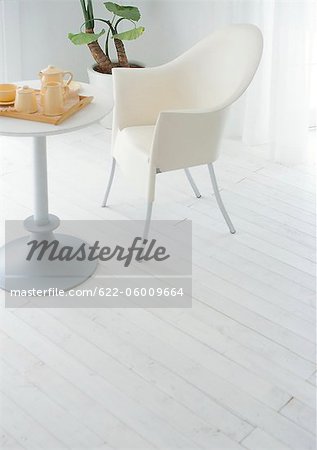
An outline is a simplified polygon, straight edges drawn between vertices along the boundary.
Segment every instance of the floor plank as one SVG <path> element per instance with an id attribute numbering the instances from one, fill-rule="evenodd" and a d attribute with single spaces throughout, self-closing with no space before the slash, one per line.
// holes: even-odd
<path id="1" fill-rule="evenodd" d="M 290 450 L 290 447 L 275 439 L 269 434 L 259 428 L 257 428 L 247 436 L 242 442 L 245 448 L 252 450 L 266 450 L 270 449 L 279 450 Z"/>
<path id="2" fill-rule="evenodd" d="M 1 406 L 5 413 L 6 414 L 2 414 L 1 425 L 5 431 L 9 433 L 22 447 L 31 450 L 42 450 L 46 448 L 66 449 L 67 447 L 64 443 L 58 440 L 53 436 L 35 420 L 31 418 L 28 412 L 23 410 L 5 394 L 1 393 Z M 33 433 L 29 433 L 31 429 Z"/>
<path id="3" fill-rule="evenodd" d="M 313 408 L 309 408 L 297 399 L 294 398 L 286 404 L 281 410 L 281 414 L 287 417 L 295 423 L 300 425 L 303 428 L 309 431 L 314 434 L 316 430 L 316 412 Z"/>
<path id="4" fill-rule="evenodd" d="M 5 431 L 4 431 L 2 427 L 0 427 L 0 448 L 3 450 L 20 450 L 24 448 L 26 448 L 21 446 L 10 434 Z"/>

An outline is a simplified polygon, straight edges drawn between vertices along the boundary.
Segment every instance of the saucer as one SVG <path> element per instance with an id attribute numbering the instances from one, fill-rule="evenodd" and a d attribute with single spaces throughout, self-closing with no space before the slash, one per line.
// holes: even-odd
<path id="1" fill-rule="evenodd" d="M 0 106 L 9 106 L 14 105 L 15 101 L 10 101 L 6 102 L 0 102 Z"/>

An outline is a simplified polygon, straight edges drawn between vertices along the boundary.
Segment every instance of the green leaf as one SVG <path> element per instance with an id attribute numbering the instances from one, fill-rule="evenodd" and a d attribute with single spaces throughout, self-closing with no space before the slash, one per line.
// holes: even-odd
<path id="1" fill-rule="evenodd" d="M 121 40 L 133 40 L 138 38 L 142 35 L 145 30 L 145 28 L 143 27 L 137 27 L 139 28 L 134 28 L 128 31 L 123 32 L 118 34 L 113 35 L 113 38 Z"/>
<path id="2" fill-rule="evenodd" d="M 111 2 L 105 2 L 104 4 L 107 10 L 120 17 L 131 20 L 138 22 L 141 16 L 141 15 L 138 8 L 133 6 L 124 6 Z"/>
<path id="3" fill-rule="evenodd" d="M 96 34 L 83 32 L 76 34 L 68 33 L 68 37 L 72 42 L 73 44 L 78 45 L 82 45 L 91 43 L 98 40 L 105 32 L 104 28 L 100 33 Z"/>

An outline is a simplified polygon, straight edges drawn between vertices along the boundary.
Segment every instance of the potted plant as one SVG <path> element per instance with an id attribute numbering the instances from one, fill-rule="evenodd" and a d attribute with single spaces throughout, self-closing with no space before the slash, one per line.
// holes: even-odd
<path id="1" fill-rule="evenodd" d="M 110 16 L 106 18 L 96 18 L 94 14 L 93 4 L 92 0 L 79 0 L 81 5 L 84 21 L 78 34 L 69 33 L 68 37 L 74 45 L 87 45 L 95 61 L 94 65 L 88 68 L 88 74 L 90 83 L 100 87 L 106 92 L 110 107 L 113 105 L 112 82 L 111 72 L 114 67 L 138 67 L 137 65 L 130 63 L 127 57 L 123 41 L 137 39 L 144 33 L 144 27 L 137 25 L 141 16 L 138 8 L 134 6 L 127 6 L 121 5 L 111 2 L 105 2 L 104 6 Z M 112 59 L 110 53 L 110 43 L 113 42 L 116 53 L 115 61 Z M 105 24 L 107 27 L 102 28 L 99 32 L 95 33 L 95 25 L 98 23 Z M 121 28 L 123 24 L 128 22 L 131 25 L 128 30 Z M 98 41 L 103 38 L 105 40 L 103 48 Z"/>

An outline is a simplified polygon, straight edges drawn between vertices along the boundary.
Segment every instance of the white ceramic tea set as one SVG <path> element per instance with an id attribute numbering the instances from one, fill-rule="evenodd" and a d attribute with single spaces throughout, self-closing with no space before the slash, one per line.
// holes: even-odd
<path id="1" fill-rule="evenodd" d="M 50 65 L 39 72 L 39 77 L 41 81 L 41 89 L 39 95 L 39 101 L 37 97 L 36 91 L 28 86 L 18 87 L 14 84 L 0 84 L 0 106 L 9 106 L 14 105 L 14 109 L 18 112 L 26 114 L 31 114 L 37 112 L 41 108 L 44 115 L 49 116 L 57 116 L 63 113 L 65 103 L 70 97 L 78 101 L 78 94 L 79 88 L 78 83 L 72 82 L 73 76 L 72 72 L 67 72 Z M 66 75 L 67 79 L 65 80 Z"/>

